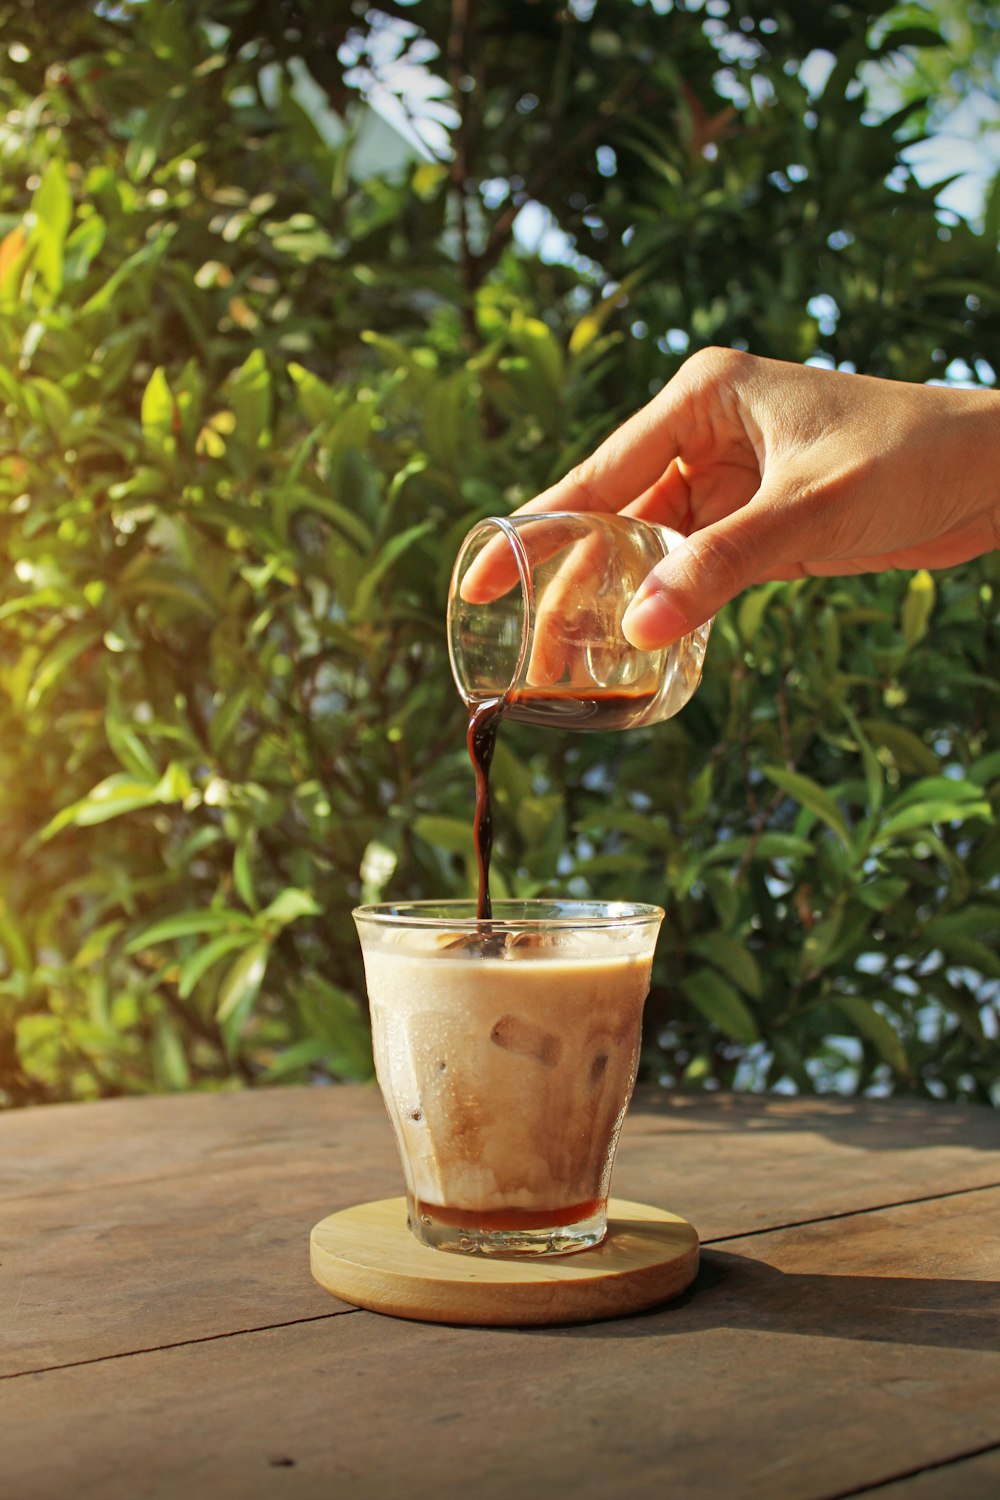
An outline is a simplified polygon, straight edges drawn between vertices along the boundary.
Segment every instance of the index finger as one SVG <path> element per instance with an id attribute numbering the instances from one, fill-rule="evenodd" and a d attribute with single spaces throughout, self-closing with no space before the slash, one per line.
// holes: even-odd
<path id="1" fill-rule="evenodd" d="M 615 513 L 641 501 L 648 492 L 656 493 L 657 481 L 662 480 L 677 454 L 674 416 L 679 399 L 672 380 L 661 393 L 612 433 L 590 456 L 572 469 L 565 477 L 511 514 L 517 516 L 563 512 L 592 512 Z M 475 559 L 462 580 L 461 595 L 467 603 L 487 603 L 503 595 L 519 581 L 516 562 L 507 540 L 500 534 Z M 652 519 L 653 505 L 640 506 L 634 513 Z"/>

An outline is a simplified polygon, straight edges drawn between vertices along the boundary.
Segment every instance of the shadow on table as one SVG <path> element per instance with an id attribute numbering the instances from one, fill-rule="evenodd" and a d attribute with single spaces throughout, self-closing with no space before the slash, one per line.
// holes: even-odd
<path id="1" fill-rule="evenodd" d="M 727 1252 L 704 1251 L 699 1275 L 690 1290 L 671 1303 L 638 1316 L 572 1328 L 535 1330 L 566 1337 L 621 1339 L 699 1333 L 720 1328 L 994 1352 L 1000 1351 L 1000 1282 L 920 1278 L 784 1273 L 764 1263 Z"/>
<path id="2" fill-rule="evenodd" d="M 643 1117 L 670 1119 L 683 1126 L 685 1134 L 722 1135 L 735 1129 L 763 1134 L 813 1131 L 842 1145 L 881 1151 L 951 1146 L 1000 1151 L 1000 1112 L 985 1107 L 902 1100 L 842 1099 L 755 1095 L 688 1095 L 647 1086 L 637 1090 L 629 1112 L 630 1128 L 640 1128 Z"/>

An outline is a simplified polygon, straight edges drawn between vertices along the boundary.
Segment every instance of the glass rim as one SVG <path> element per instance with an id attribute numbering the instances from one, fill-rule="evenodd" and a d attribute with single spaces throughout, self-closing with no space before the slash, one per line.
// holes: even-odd
<path id="1" fill-rule="evenodd" d="M 352 910 L 353 920 L 370 922 L 374 925 L 476 932 L 482 927 L 503 931 L 545 930 L 619 930 L 662 922 L 665 910 L 658 905 L 633 902 L 567 898 L 505 898 L 492 901 L 493 913 L 487 920 L 476 917 L 476 901 L 470 898 L 446 898 L 438 901 L 428 899 L 394 903 L 372 903 L 359 905 Z M 527 907 L 562 907 L 562 913 L 554 916 L 536 916 L 520 915 Z"/>
<path id="2" fill-rule="evenodd" d="M 621 512 L 598 510 L 573 510 L 564 508 L 544 511 L 515 511 L 505 515 L 493 515 L 483 516 L 470 527 L 470 534 L 482 526 L 493 526 L 505 531 L 507 526 L 516 527 L 533 522 L 542 522 L 553 519 L 593 522 L 623 523 L 627 526 L 646 527 L 681 540 L 687 539 L 673 527 L 646 517 L 627 515 Z"/>
<path id="3" fill-rule="evenodd" d="M 508 589 L 518 588 L 523 607 L 519 639 L 506 664 L 507 682 L 498 695 L 506 698 L 518 683 L 527 662 L 534 632 L 536 606 L 533 571 L 521 532 L 533 525 L 554 521 L 575 523 L 587 531 L 596 525 L 617 526 L 647 531 L 658 537 L 664 557 L 685 539 L 683 534 L 660 522 L 610 511 L 557 509 L 549 511 L 516 511 L 508 515 L 486 515 L 475 522 L 462 541 L 452 569 L 447 610 L 447 647 L 452 675 L 462 701 L 469 707 L 489 697 L 498 696 L 495 692 L 475 692 L 469 686 L 457 647 L 454 625 L 463 571 L 467 555 L 484 533 L 491 532 L 505 539 L 514 558 L 519 580 Z M 675 642 L 668 649 L 671 674 L 676 663 L 679 645 Z"/>
<path id="4" fill-rule="evenodd" d="M 520 635 L 515 662 L 509 670 L 509 679 L 503 691 L 505 696 L 514 687 L 526 663 L 532 635 L 535 604 L 533 579 L 528 557 L 515 524 L 516 517 L 487 516 L 475 523 L 464 538 L 453 566 L 447 612 L 447 644 L 452 675 L 463 701 L 469 706 L 476 701 L 475 695 L 468 693 L 456 654 L 454 635 L 452 628 L 453 599 L 460 590 L 459 579 L 464 558 L 475 538 L 486 530 L 495 530 L 505 538 L 513 554 L 518 573 L 518 584 L 523 605 Z"/>

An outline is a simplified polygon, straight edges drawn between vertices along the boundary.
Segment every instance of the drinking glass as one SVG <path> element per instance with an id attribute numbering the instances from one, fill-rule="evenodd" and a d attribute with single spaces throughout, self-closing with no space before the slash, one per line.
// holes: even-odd
<path id="1" fill-rule="evenodd" d="M 487 518 L 476 525 L 463 541 L 452 575 L 447 614 L 449 653 L 456 686 L 467 705 L 502 696 L 505 717 L 568 729 L 626 729 L 670 718 L 686 704 L 699 684 L 711 625 L 709 621 L 667 648 L 648 652 L 636 650 L 621 633 L 621 618 L 644 577 L 684 538 L 669 528 L 645 521 L 608 513 L 555 512 Z"/>
<path id="2" fill-rule="evenodd" d="M 662 908 L 618 902 L 555 900 L 497 901 L 491 922 L 477 922 L 474 902 L 450 901 L 361 906 L 354 913 L 365 963 L 377 1076 L 397 1143 L 406 1184 L 410 1230 L 427 1247 L 473 1254 L 553 1255 L 582 1250 L 599 1243 L 606 1233 L 608 1189 L 618 1137 L 636 1076 L 642 1017 Z"/>

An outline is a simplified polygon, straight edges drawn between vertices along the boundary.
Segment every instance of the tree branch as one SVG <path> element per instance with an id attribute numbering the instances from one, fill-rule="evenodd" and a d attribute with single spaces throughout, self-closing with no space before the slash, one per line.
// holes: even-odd
<path id="1" fill-rule="evenodd" d="M 481 282 L 500 256 L 512 236 L 514 223 L 526 203 L 541 196 L 547 186 L 598 137 L 605 131 L 610 120 L 616 116 L 626 100 L 633 96 L 641 75 L 634 69 L 623 78 L 616 89 L 602 102 L 590 123 L 577 132 L 569 143 L 551 156 L 494 222 L 483 251 L 476 259 L 477 282 Z"/>
<path id="2" fill-rule="evenodd" d="M 474 295 L 481 279 L 472 245 L 467 195 L 474 137 L 473 102 L 475 92 L 462 86 L 469 73 L 470 0 L 452 0 L 451 21 L 447 50 L 449 80 L 456 108 L 459 113 L 459 123 L 455 136 L 455 148 L 450 170 L 450 181 L 456 197 L 460 246 L 460 276 L 466 299 L 463 313 L 466 335 L 471 349 L 476 343 Z"/>

